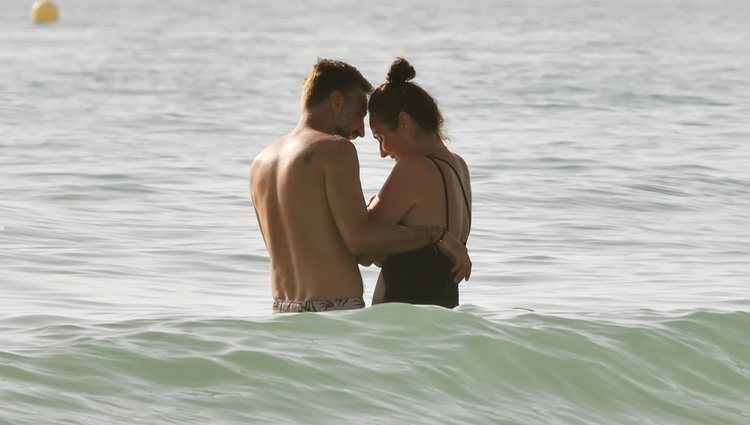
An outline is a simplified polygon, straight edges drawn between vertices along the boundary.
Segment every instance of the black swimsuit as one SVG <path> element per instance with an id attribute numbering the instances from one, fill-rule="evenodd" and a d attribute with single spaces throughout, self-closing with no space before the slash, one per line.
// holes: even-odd
<path id="1" fill-rule="evenodd" d="M 401 302 L 405 303 L 438 305 L 448 308 L 452 308 L 458 306 L 458 285 L 453 282 L 452 261 L 431 244 L 416 250 L 390 255 L 383 266 L 381 272 L 385 285 L 385 293 L 382 302 Z M 445 177 L 441 168 L 435 160 L 443 162 L 451 168 L 459 180 L 469 215 L 469 223 L 471 223 L 471 210 L 461 178 L 457 171 L 450 163 L 437 157 L 427 156 L 435 165 L 440 173 L 444 186 L 446 217 L 446 229 L 449 223 L 448 192 Z"/>

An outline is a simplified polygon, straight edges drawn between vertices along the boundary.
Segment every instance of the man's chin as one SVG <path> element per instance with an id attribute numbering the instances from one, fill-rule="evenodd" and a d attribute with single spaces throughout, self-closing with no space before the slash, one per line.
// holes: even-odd
<path id="1" fill-rule="evenodd" d="M 336 130 L 336 134 L 351 141 L 355 139 L 354 135 L 350 133 L 346 133 L 346 132 L 342 130 L 337 128 Z"/>

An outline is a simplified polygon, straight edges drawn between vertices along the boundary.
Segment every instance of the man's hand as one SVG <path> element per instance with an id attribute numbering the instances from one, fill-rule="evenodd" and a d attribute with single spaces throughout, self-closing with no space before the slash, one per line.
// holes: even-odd
<path id="1" fill-rule="evenodd" d="M 454 282 L 458 284 L 464 279 L 469 280 L 471 273 L 472 264 L 466 246 L 462 244 L 459 240 L 449 233 L 447 231 L 441 240 L 436 243 L 436 245 L 440 251 L 444 254 L 453 262 L 454 266 L 451 270 L 454 274 Z"/>

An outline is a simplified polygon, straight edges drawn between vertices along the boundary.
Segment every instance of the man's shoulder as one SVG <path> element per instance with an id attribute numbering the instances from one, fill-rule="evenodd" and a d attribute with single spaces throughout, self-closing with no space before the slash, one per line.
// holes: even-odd
<path id="1" fill-rule="evenodd" d="M 310 144 L 316 148 L 329 150 L 336 151 L 353 149 L 354 145 L 352 141 L 338 135 L 325 134 L 321 133 L 318 137 L 310 141 Z"/>
<path id="2" fill-rule="evenodd" d="M 343 163 L 348 163 L 357 159 L 356 146 L 349 140 L 337 135 L 326 135 L 310 141 L 309 146 L 309 154 L 325 159 L 325 164 L 333 165 Z"/>
<path id="3" fill-rule="evenodd" d="M 275 163 L 278 156 L 278 141 L 272 144 L 267 146 L 262 150 L 258 153 L 252 161 L 250 167 L 250 173 L 253 174 L 258 172 L 262 169 L 265 169 L 271 166 Z"/>

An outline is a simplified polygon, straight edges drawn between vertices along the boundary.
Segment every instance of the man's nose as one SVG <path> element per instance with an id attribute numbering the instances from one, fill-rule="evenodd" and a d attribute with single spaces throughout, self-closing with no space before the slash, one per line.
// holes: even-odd
<path id="1" fill-rule="evenodd" d="M 360 137 L 364 138 L 365 134 L 365 130 L 364 121 L 362 120 L 354 131 L 354 140 L 358 137 Z"/>

